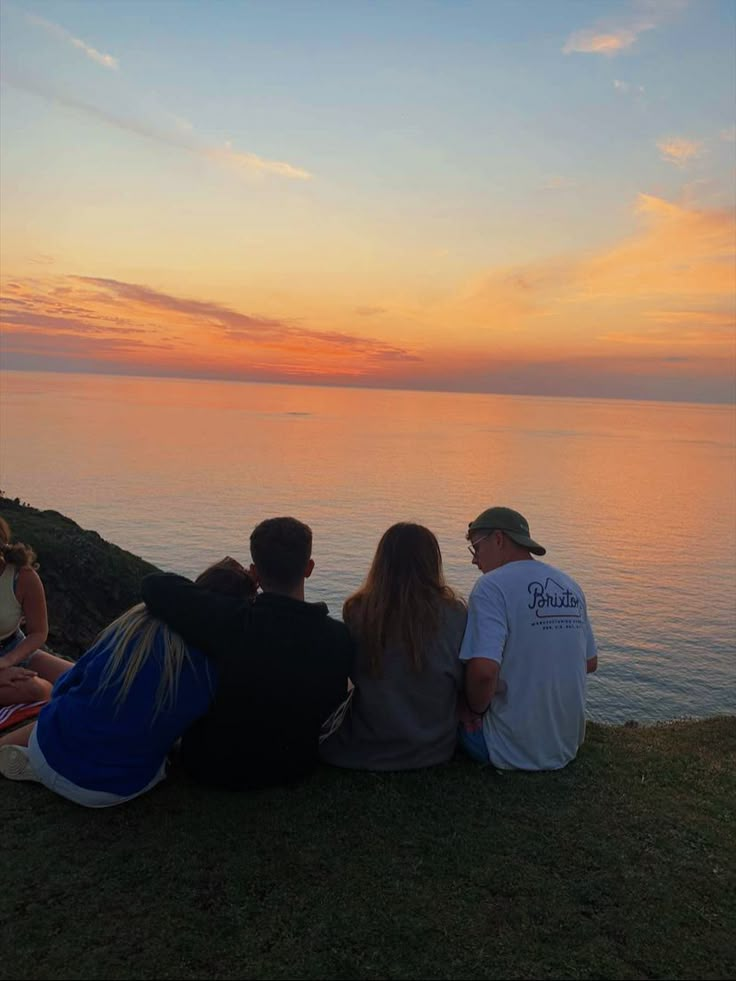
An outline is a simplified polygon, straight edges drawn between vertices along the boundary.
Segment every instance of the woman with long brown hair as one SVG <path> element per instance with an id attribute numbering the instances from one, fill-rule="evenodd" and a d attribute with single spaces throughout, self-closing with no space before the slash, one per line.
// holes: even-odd
<path id="1" fill-rule="evenodd" d="M 339 729 L 322 744 L 321 751 L 324 761 L 342 767 L 377 770 L 415 769 L 445 762 L 453 756 L 457 726 L 456 703 L 462 675 L 458 655 L 465 627 L 467 608 L 444 581 L 440 548 L 434 533 L 422 525 L 403 522 L 391 526 L 382 536 L 365 583 L 344 603 L 343 618 L 357 644 L 358 651 L 353 678 L 355 689 L 350 709 Z"/>

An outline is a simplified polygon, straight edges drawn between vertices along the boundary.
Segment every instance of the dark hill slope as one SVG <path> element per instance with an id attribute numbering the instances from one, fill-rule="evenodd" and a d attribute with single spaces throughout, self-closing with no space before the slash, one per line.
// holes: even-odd
<path id="1" fill-rule="evenodd" d="M 0 514 L 10 526 L 12 539 L 22 541 L 34 549 L 38 558 L 39 572 L 46 591 L 49 619 L 49 635 L 47 645 L 53 651 L 76 659 L 85 651 L 100 630 L 126 609 L 140 601 L 140 582 L 145 575 L 158 571 L 155 566 L 103 539 L 96 532 L 84 530 L 72 520 L 53 510 L 41 511 L 17 501 L 0 496 Z"/>

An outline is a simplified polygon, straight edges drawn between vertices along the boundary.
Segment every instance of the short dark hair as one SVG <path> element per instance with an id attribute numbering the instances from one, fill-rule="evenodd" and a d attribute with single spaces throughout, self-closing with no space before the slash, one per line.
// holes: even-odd
<path id="1" fill-rule="evenodd" d="M 250 536 L 251 555 L 262 584 L 282 589 L 291 589 L 302 581 L 311 555 L 312 543 L 312 531 L 307 525 L 292 517 L 275 517 L 263 521 L 256 526 Z"/>
<path id="2" fill-rule="evenodd" d="M 221 594 L 241 599 L 252 599 L 256 595 L 257 585 L 255 580 L 248 570 L 231 557 L 226 557 L 212 565 L 205 570 L 196 578 L 195 583 L 201 587 Z"/>

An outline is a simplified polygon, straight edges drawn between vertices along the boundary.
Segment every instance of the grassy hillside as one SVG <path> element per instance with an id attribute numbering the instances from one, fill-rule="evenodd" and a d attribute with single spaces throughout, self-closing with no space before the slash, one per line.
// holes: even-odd
<path id="1" fill-rule="evenodd" d="M 736 717 L 649 727 L 592 727 L 578 760 L 559 774 L 500 774 L 462 760 L 424 772 L 382 775 L 322 769 L 303 786 L 239 795 L 198 788 L 174 768 L 169 781 L 144 798 L 110 810 L 90 811 L 66 802 L 39 786 L 0 780 L 2 806 L 0 918 L 0 977 L 16 979 L 235 978 L 735 978 L 736 967 Z M 76 656 L 107 622 L 138 599 L 139 580 L 152 567 L 53 511 L 42 512 L 0 498 L 0 509 L 18 537 L 37 548 L 49 603 L 53 648 Z"/>
<path id="2" fill-rule="evenodd" d="M 559 774 L 497 774 L 461 760 L 426 772 L 376 775 L 323 769 L 301 787 L 240 795 L 197 788 L 177 773 L 146 798 L 97 813 L 77 807 L 33 784 L 3 784 L 3 888 L 0 897 L 2 976 L 10 978 L 733 978 L 736 974 L 736 776 L 736 718 L 644 728 L 592 727 L 578 761 Z"/>

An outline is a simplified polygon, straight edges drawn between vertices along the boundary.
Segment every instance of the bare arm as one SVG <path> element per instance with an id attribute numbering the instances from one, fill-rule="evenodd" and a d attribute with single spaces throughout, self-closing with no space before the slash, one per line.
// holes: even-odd
<path id="1" fill-rule="evenodd" d="M 465 676 L 465 700 L 469 709 L 474 715 L 481 716 L 486 712 L 498 688 L 500 665 L 497 661 L 487 658 L 473 658 L 467 661 Z"/>
<path id="2" fill-rule="evenodd" d="M 48 636 L 48 625 L 46 601 L 43 585 L 35 570 L 27 567 L 20 570 L 17 583 L 16 596 L 21 606 L 25 622 L 25 639 L 9 653 L 0 658 L 0 667 L 10 667 L 18 664 L 44 644 Z"/>
<path id="3" fill-rule="evenodd" d="M 585 626 L 586 648 L 586 674 L 594 673 L 598 668 L 597 648 L 595 639 L 591 624 L 587 616 L 587 605 L 585 611 Z"/>

